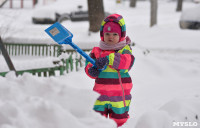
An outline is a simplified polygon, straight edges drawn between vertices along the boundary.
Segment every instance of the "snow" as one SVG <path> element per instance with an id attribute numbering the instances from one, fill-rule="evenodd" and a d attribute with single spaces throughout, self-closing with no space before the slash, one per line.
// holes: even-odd
<path id="1" fill-rule="evenodd" d="M 99 128 L 104 127 L 109 128 L 109 123 L 111 127 L 114 123 L 106 120 L 99 115 L 94 114 L 92 110 L 92 105 L 95 100 L 97 95 L 88 88 L 83 88 L 80 83 L 74 86 L 74 82 L 69 82 L 72 80 L 66 76 L 63 76 L 59 78 L 49 77 L 51 78 L 41 78 L 35 77 L 29 74 L 25 74 L 17 78 L 15 78 L 12 72 L 5 78 L 1 78 L 1 84 L 0 89 L 1 91 L 0 95 L 1 99 L 0 106 L 1 109 L 0 114 L 0 127 L 11 127 L 15 128 L 22 127 L 35 127 L 40 128 L 47 127 L 51 128 L 60 127 L 80 127 L 87 128 L 88 125 Z"/>
<path id="2" fill-rule="evenodd" d="M 181 16 L 181 21 L 189 21 L 200 22 L 200 5 L 197 6 L 193 8 L 190 8 L 186 10 L 184 10 Z"/>
<path id="3" fill-rule="evenodd" d="M 150 6 L 149 1 L 138 1 L 136 8 L 129 8 L 129 2 L 126 1 L 121 4 L 116 4 L 114 0 L 104 1 L 105 11 L 112 13 L 118 13 L 123 15 L 127 26 L 127 34 L 135 44 L 133 47 L 133 53 L 136 59 L 133 69 L 129 72 L 133 80 L 132 100 L 130 108 L 130 118 L 122 128 L 179 128 L 183 127 L 200 128 L 200 85 L 200 49 L 199 45 L 200 41 L 198 30 L 181 30 L 178 25 L 181 13 L 175 12 L 176 2 L 170 2 L 166 0 L 159 1 L 158 18 L 158 24 L 150 29 L 149 24 Z M 94 102 L 99 95 L 92 91 L 94 80 L 90 79 L 84 72 L 84 67 L 77 72 L 71 72 L 62 76 L 50 77 L 39 77 L 26 73 L 20 77 L 15 77 L 14 72 L 10 72 L 4 77 L 0 77 L 0 128 L 28 128 L 32 127 L 41 128 L 53 128 L 57 127 L 62 128 L 112 128 L 116 127 L 115 123 L 111 120 L 106 119 L 92 110 Z M 32 15 L 37 8 L 41 8 L 42 4 L 34 9 L 15 9 L 11 10 L 5 7 L 0 10 L 0 23 L 1 27 L 0 31 L 4 41 L 19 43 L 55 43 L 48 37 L 44 31 L 49 25 L 35 25 L 31 23 L 31 19 Z M 89 25 L 87 21 L 81 22 L 76 22 L 66 21 L 61 23 L 70 30 L 74 35 L 73 41 L 82 48 L 91 48 L 97 45 L 100 38 L 98 33 L 90 33 L 90 37 L 88 30 Z M 24 56 L 19 57 L 11 56 L 14 64 L 17 69 L 30 68 L 42 66 L 52 66 L 52 60 L 57 59 L 52 57 Z M 65 4 L 65 0 L 57 0 L 57 5 L 62 4 L 59 8 L 60 11 L 66 10 L 71 11 L 80 4 L 83 4 L 86 10 L 87 5 L 86 0 L 75 0 Z M 0 55 L 0 72 L 7 68 L 3 57 Z M 185 2 L 183 8 L 185 10 L 198 5 L 189 2 Z M 53 4 L 49 4 L 51 10 L 56 10 Z M 184 123 L 184 126 L 174 126 L 178 124 Z M 194 125 L 186 126 L 190 121 Z M 69 45 L 64 48 L 70 49 Z M 196 122 L 198 125 L 194 126 Z"/>
<path id="4" fill-rule="evenodd" d="M 138 122 L 136 126 L 136 128 L 147 128 L 145 127 L 152 128 L 163 128 L 161 127 L 168 128 L 178 127 L 180 128 L 185 126 L 186 127 L 190 126 L 190 128 L 194 128 L 199 127 L 198 124 L 197 120 L 199 113 L 194 113 L 199 111 L 200 106 L 199 102 L 199 98 L 182 98 L 178 99 L 175 99 L 169 102 L 164 105 L 158 110 L 152 110 L 145 113 Z M 181 123 L 179 122 L 184 123 L 186 124 L 182 126 L 176 123 Z"/>

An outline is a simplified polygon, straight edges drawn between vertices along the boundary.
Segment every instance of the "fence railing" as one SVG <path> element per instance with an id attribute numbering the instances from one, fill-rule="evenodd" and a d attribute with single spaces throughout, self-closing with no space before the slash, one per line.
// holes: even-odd
<path id="1" fill-rule="evenodd" d="M 10 4 L 9 2 L 10 6 L 10 8 L 14 8 L 12 7 L 15 6 L 19 7 L 20 6 L 22 8 L 24 8 L 24 2 L 31 2 L 32 3 L 32 7 L 34 7 L 36 5 L 37 1 L 38 0 L 27 0 L 29 1 L 25 0 L 9 0 Z"/>
<path id="2" fill-rule="evenodd" d="M 40 56 L 57 56 L 61 53 L 59 53 L 61 49 L 61 46 L 60 45 L 52 44 L 54 45 L 42 44 L 24 44 L 8 43 L 4 43 L 5 46 L 10 56 L 11 55 L 16 56 L 23 55 Z M 2 54 L 1 52 L 0 50 L 0 54 Z"/>
<path id="3" fill-rule="evenodd" d="M 79 67 L 81 67 L 83 66 L 83 62 L 84 60 L 82 56 L 77 53 L 76 54 L 74 50 L 68 50 L 62 51 L 61 47 L 60 45 L 56 45 L 38 44 L 22 44 L 8 43 L 4 43 L 9 55 L 14 56 L 28 55 L 29 56 L 51 56 L 56 57 L 63 53 L 67 54 L 68 58 L 66 59 L 62 59 L 61 57 L 60 61 L 54 62 L 55 63 L 55 67 L 38 68 L 36 69 L 20 70 L 20 71 L 16 69 L 17 70 L 17 74 L 20 75 L 26 72 L 28 72 L 34 75 L 47 77 L 49 76 L 62 75 L 66 73 L 68 73 L 73 70 L 78 71 Z M 5 77 L 8 72 L 0 72 L 0 76 L 1 76 Z M 2 54 L 0 50 L 0 55 Z"/>

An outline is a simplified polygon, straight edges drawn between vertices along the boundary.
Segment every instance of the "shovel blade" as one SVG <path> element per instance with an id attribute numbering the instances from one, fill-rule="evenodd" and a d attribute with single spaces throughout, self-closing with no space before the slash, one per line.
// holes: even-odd
<path id="1" fill-rule="evenodd" d="M 55 23 L 45 30 L 45 31 L 53 40 L 59 44 L 66 44 L 72 42 L 73 34 L 58 22 Z"/>

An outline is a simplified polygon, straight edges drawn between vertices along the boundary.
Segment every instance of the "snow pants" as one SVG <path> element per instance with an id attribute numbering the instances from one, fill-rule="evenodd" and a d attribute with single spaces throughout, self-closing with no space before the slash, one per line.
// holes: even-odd
<path id="1" fill-rule="evenodd" d="M 129 112 L 129 107 L 131 100 L 131 95 L 127 95 L 125 96 L 125 100 L 123 100 L 123 97 L 119 96 L 112 96 L 110 97 L 105 95 L 101 95 L 96 101 L 94 106 L 94 110 L 107 118 L 113 119 L 116 123 L 118 127 L 123 125 L 127 120 L 129 117 L 128 110 Z"/>

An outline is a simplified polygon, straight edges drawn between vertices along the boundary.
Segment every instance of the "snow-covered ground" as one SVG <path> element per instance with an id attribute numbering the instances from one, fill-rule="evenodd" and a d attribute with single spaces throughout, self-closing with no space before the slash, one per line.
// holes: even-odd
<path id="1" fill-rule="evenodd" d="M 200 31 L 188 30 L 181 30 L 178 23 L 180 17 L 180 13 L 175 12 L 176 2 L 168 2 L 167 0 L 159 1 L 158 18 L 158 24 L 152 28 L 149 28 L 149 23 L 150 5 L 149 1 L 138 1 L 136 8 L 129 8 L 129 1 L 121 4 L 116 4 L 114 0 L 104 0 L 105 11 L 112 13 L 118 13 L 123 15 L 127 26 L 127 33 L 135 44 L 133 48 L 133 53 L 136 58 L 135 64 L 130 72 L 133 82 L 133 88 L 132 93 L 133 97 L 130 109 L 130 118 L 123 128 L 200 128 L 200 57 Z M 57 127 L 62 128 L 112 128 L 117 127 L 112 120 L 108 120 L 96 113 L 92 110 L 93 104 L 98 96 L 95 92 L 92 92 L 94 81 L 86 76 L 82 67 L 79 72 L 72 72 L 63 76 L 52 77 L 46 78 L 33 76 L 27 73 L 16 78 L 11 71 L 5 78 L 0 76 L 0 128 L 53 128 Z M 12 42 L 24 42 L 29 43 L 33 42 L 42 43 L 55 43 L 43 31 L 50 25 L 33 25 L 31 22 L 31 16 L 35 11 L 31 9 L 17 9 L 11 10 L 7 8 L 0 9 L 0 16 L 1 34 L 4 40 Z M 99 33 L 91 33 L 91 36 L 88 35 L 88 22 L 76 22 L 66 21 L 61 23 L 70 30 L 74 35 L 73 41 L 82 48 L 91 48 L 97 44 L 100 39 Z M 30 56 L 17 57 L 11 56 L 15 66 L 22 68 L 34 67 L 34 64 Z M 78 4 L 83 4 L 85 9 L 87 5 L 86 0 L 74 0 L 65 4 L 66 0 L 56 0 L 60 2 L 59 10 L 72 11 Z M 34 57 L 33 59 L 43 64 L 46 58 L 49 64 L 52 58 Z M 197 5 L 190 2 L 184 2 L 183 10 Z M 2 56 L 0 56 L 0 67 L 5 67 L 6 64 Z M 51 11 L 55 8 L 51 5 Z"/>

